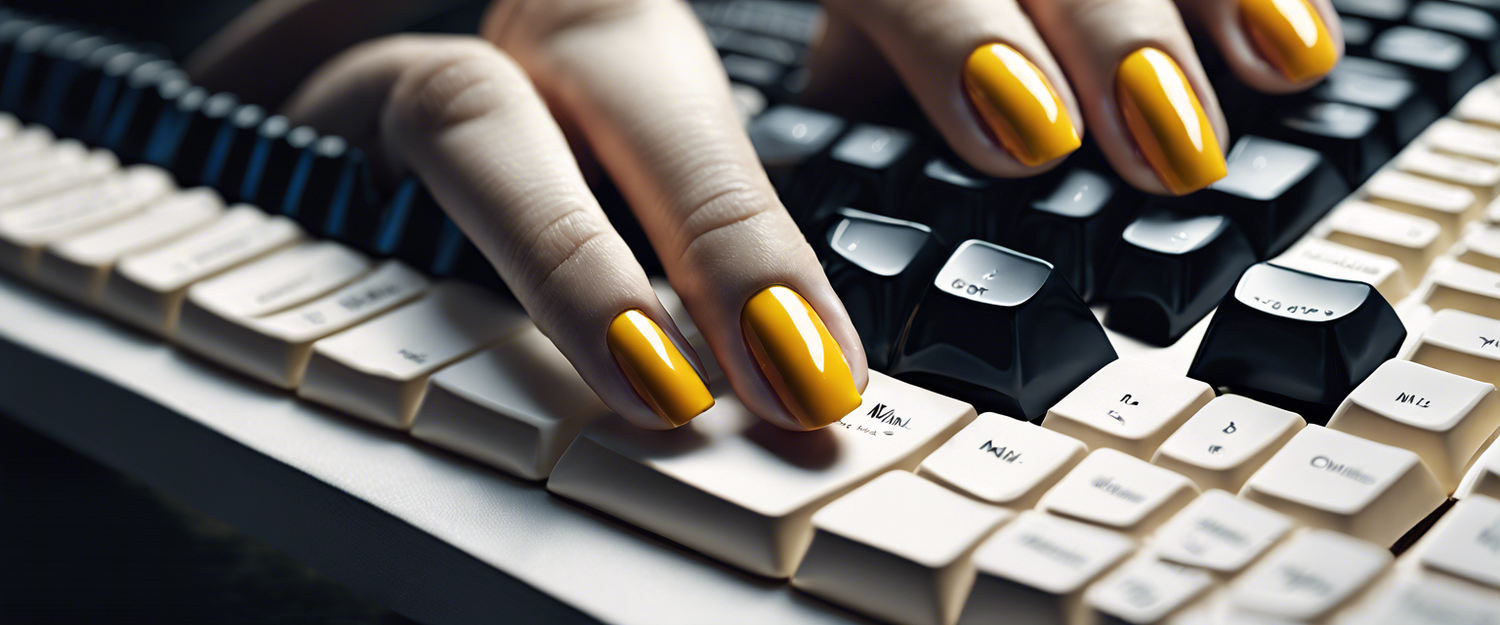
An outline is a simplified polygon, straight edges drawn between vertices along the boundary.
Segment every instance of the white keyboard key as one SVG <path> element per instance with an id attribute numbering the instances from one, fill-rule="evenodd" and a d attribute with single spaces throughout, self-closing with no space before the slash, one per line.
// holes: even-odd
<path id="1" fill-rule="evenodd" d="M 1469 469 L 1455 496 L 1460 499 L 1476 496 L 1484 496 L 1500 500 L 1500 446 L 1492 442 Z"/>
<path id="2" fill-rule="evenodd" d="M 1363 281 L 1374 286 L 1384 298 L 1391 302 L 1398 302 L 1409 293 L 1411 287 L 1400 263 L 1392 258 L 1321 239 L 1308 237 L 1299 241 L 1284 253 L 1270 262 L 1277 265 L 1337 279 Z"/>
<path id="3" fill-rule="evenodd" d="M 1203 382 L 1165 372 L 1132 360 L 1120 359 L 1107 364 L 1067 395 L 1047 412 L 1041 427 L 1076 438 L 1092 449 L 1109 448 L 1119 450 L 1138 458 L 1149 459 L 1163 441 L 1185 421 L 1214 397 L 1213 389 Z"/>
<path id="4" fill-rule="evenodd" d="M 1491 384 L 1480 382 L 1408 361 L 1392 360 L 1382 364 L 1346 398 L 1329 420 L 1327 427 L 1374 441 L 1413 451 L 1421 458 L 1447 492 L 1453 492 L 1473 459 L 1500 426 L 1500 395 Z"/>
<path id="5" fill-rule="evenodd" d="M 1484 124 L 1492 126 L 1500 126 L 1500 94 L 1484 88 L 1476 88 L 1467 93 L 1454 108 L 1451 113 L 1454 118 L 1476 124 Z"/>
<path id="6" fill-rule="evenodd" d="M 29 125 L 15 133 L 7 136 L 0 143 L 0 166 L 6 166 L 31 160 L 41 155 L 54 146 L 57 140 L 53 133 L 48 129 L 39 125 Z"/>
<path id="7" fill-rule="evenodd" d="M 1335 625 L 1489 625 L 1500 622 L 1500 594 L 1449 578 L 1431 574 L 1412 576 L 1395 575 L 1366 593 L 1359 605 L 1345 611 L 1334 621 Z"/>
<path id="8" fill-rule="evenodd" d="M 1042 497 L 1038 505 L 1040 510 L 1097 524 L 1135 536 L 1145 536 L 1183 508 L 1199 493 L 1190 479 L 1119 451 L 1105 448 L 1095 450 Z"/>
<path id="9" fill-rule="evenodd" d="M 1427 568 L 1500 590 L 1500 500 L 1480 495 L 1466 498 L 1456 503 L 1402 558 L 1414 561 Z"/>
<path id="10" fill-rule="evenodd" d="M 1433 275 L 1431 288 L 1426 297 L 1426 302 L 1432 310 L 1455 309 L 1494 319 L 1500 317 L 1500 273 L 1458 262 L 1449 264 Z"/>
<path id="11" fill-rule="evenodd" d="M 1435 122 L 1424 131 L 1420 139 L 1436 151 L 1495 162 L 1500 162 L 1500 129 L 1461 121 L 1454 119 L 1444 118 Z"/>
<path id="12" fill-rule="evenodd" d="M 112 153 L 95 149 L 79 162 L 63 164 L 32 176 L 0 185 L 0 213 L 32 201 L 78 188 L 97 181 L 119 169 L 119 162 Z"/>
<path id="13" fill-rule="evenodd" d="M 1076 439 L 1009 417 L 993 413 L 984 413 L 925 459 L 918 469 L 918 474 L 982 501 L 1018 509 L 1032 508 L 1043 494 L 1087 455 L 1087 447 Z"/>
<path id="14" fill-rule="evenodd" d="M 90 154 L 89 149 L 80 142 L 73 140 L 65 140 L 57 142 L 50 147 L 31 157 L 7 163 L 0 167 L 0 188 L 28 180 L 60 168 L 75 166 L 87 159 Z"/>
<path id="15" fill-rule="evenodd" d="M 1235 493 L 1277 450 L 1306 425 L 1304 420 L 1297 414 L 1240 396 L 1226 395 L 1215 398 L 1191 418 L 1164 443 L 1152 459 L 1152 463 L 1186 476 L 1204 490 L 1216 488 Z"/>
<path id="16" fill-rule="evenodd" d="M 245 205 L 238 205 L 229 209 L 219 220 L 173 243 L 148 251 L 123 257 L 106 283 L 101 304 L 105 310 L 135 325 L 161 335 L 170 335 L 174 331 L 187 288 L 194 283 L 297 242 L 302 238 L 302 232 L 295 223 L 283 216 L 269 217 L 258 209 Z"/>
<path id="17" fill-rule="evenodd" d="M 409 429 L 429 376 L 439 369 L 530 327 L 524 311 L 479 288 L 457 282 L 447 282 L 431 287 L 426 296 L 375 319 L 316 342 L 298 395 L 394 429 Z"/>
<path id="18" fill-rule="evenodd" d="M 315 341 L 375 317 L 422 295 L 429 286 L 427 279 L 398 261 L 390 260 L 327 295 L 282 311 L 258 317 L 216 314 L 190 302 L 184 303 L 177 334 L 178 340 L 195 351 L 236 370 L 281 388 L 291 389 L 301 384 Z"/>
<path id="19" fill-rule="evenodd" d="M 522 331 L 516 338 L 485 350 L 436 373 L 415 416 L 411 432 L 413 436 L 484 462 L 527 480 L 545 480 L 565 449 L 588 423 L 610 411 L 545 335 L 533 327 Z"/>
<path id="20" fill-rule="evenodd" d="M 1330 529 L 1383 545 L 1390 545 L 1444 502 L 1446 492 L 1416 455 L 1408 450 L 1385 445 L 1319 426 L 1310 425 L 1301 431 L 1251 477 L 1239 495 L 1290 516 L 1308 526 Z"/>
<path id="21" fill-rule="evenodd" d="M 120 172 L 92 185 L 11 208 L 0 214 L 0 265 L 22 273 L 34 272 L 43 247 L 50 243 L 117 221 L 140 211 L 162 199 L 176 188 L 171 177 L 166 171 L 150 166 L 137 166 Z"/>
<path id="22" fill-rule="evenodd" d="M 1235 609 L 1302 622 L 1311 621 L 1326 616 L 1373 580 L 1390 565 L 1393 556 L 1383 547 L 1334 532 L 1322 530 L 1308 530 L 1295 535 L 1234 581 L 1229 589 Z"/>
<path id="23" fill-rule="evenodd" d="M 190 286 L 187 304 L 221 317 L 260 317 L 303 303 L 340 287 L 369 271 L 373 264 L 367 257 L 341 244 L 329 241 L 306 241 L 277 251 Z"/>
<path id="24" fill-rule="evenodd" d="M 1500 186 L 1500 165 L 1471 157 L 1439 153 L 1421 145 L 1415 145 L 1402 152 L 1395 160 L 1396 167 L 1407 172 L 1464 187 L 1474 193 L 1479 202 L 1486 203 L 1495 196 L 1497 186 Z"/>
<path id="25" fill-rule="evenodd" d="M 795 570 L 813 535 L 809 517 L 822 505 L 879 474 L 892 469 L 912 470 L 926 455 L 976 417 L 972 406 L 872 372 L 860 407 L 830 427 L 813 432 L 787 432 L 754 416 L 721 384 L 716 385 L 716 404 L 686 425 L 671 431 L 646 431 L 614 415 L 593 422 L 563 454 L 547 483 L 548 489 L 758 575 L 785 579 Z"/>
<path id="26" fill-rule="evenodd" d="M 1291 519 L 1279 513 L 1221 490 L 1216 489 L 1205 492 L 1160 528 L 1154 537 L 1153 548 L 1161 559 L 1223 574 L 1237 573 L 1286 536 L 1294 528 Z"/>
<path id="27" fill-rule="evenodd" d="M 1462 247 L 1458 252 L 1458 261 L 1493 272 L 1500 272 L 1500 226 L 1489 225 L 1471 230 L 1464 238 L 1462 242 Z"/>
<path id="28" fill-rule="evenodd" d="M 975 579 L 972 548 L 1015 513 L 979 503 L 904 471 L 890 471 L 825 506 L 813 515 L 814 536 L 806 556 L 792 578 L 792 585 L 808 593 L 889 622 L 934 625 L 954 624 Z"/>
<path id="29" fill-rule="evenodd" d="M 1213 587 L 1213 577 L 1201 570 L 1168 563 L 1149 556 L 1140 556 L 1127 562 L 1091 586 L 1085 594 L 1085 600 L 1100 623 L 1127 623 L 1134 625 L 1161 623 Z"/>
<path id="30" fill-rule="evenodd" d="M 22 127 L 20 121 L 15 117 L 8 113 L 0 113 L 0 140 L 6 140 L 14 136 L 19 133 Z"/>
<path id="31" fill-rule="evenodd" d="M 208 225 L 223 214 L 224 206 L 217 193 L 208 188 L 198 188 L 177 194 L 137 214 L 105 227 L 53 243 L 44 249 L 35 276 L 36 280 L 50 288 L 85 302 L 96 302 L 102 297 L 105 283 L 116 262 L 125 255 L 141 252 L 167 243 Z"/>
<path id="32" fill-rule="evenodd" d="M 1448 308 L 1433 315 L 1426 330 L 1413 346 L 1406 359 L 1451 373 L 1494 385 L 1500 385 L 1500 320 Z"/>
<path id="33" fill-rule="evenodd" d="M 1135 542 L 1124 535 L 1028 510 L 978 546 L 973 557 L 977 570 L 977 578 L 959 621 L 965 625 L 997 623 L 1025 623 L 1029 625 L 1064 625 L 1081 622 L 1087 612 L 1083 597 L 1089 583 L 1126 557 L 1135 547 Z"/>
<path id="34" fill-rule="evenodd" d="M 1496 198 L 1498 199 L 1493 201 L 1485 208 L 1484 219 L 1485 221 L 1492 225 L 1500 225 L 1500 198 Z"/>
<path id="35" fill-rule="evenodd" d="M 1346 201 L 1334 209 L 1325 222 L 1328 229 L 1326 237 L 1329 241 L 1393 259 L 1400 263 L 1404 273 L 1416 278 L 1425 274 L 1428 266 L 1445 248 L 1441 226 L 1429 219 L 1403 213 L 1365 202 Z"/>
<path id="36" fill-rule="evenodd" d="M 1364 187 L 1369 202 L 1436 222 L 1443 230 L 1442 245 L 1451 244 L 1462 230 L 1464 224 L 1478 215 L 1486 203 L 1468 188 L 1395 170 L 1382 170 L 1374 175 Z"/>

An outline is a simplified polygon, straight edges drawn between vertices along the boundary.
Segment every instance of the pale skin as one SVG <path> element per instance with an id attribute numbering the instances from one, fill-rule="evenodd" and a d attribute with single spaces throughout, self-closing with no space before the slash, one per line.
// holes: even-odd
<path id="1" fill-rule="evenodd" d="M 188 64 L 199 83 L 266 102 L 285 101 L 282 112 L 296 122 L 348 137 L 373 155 L 384 173 L 414 172 L 492 263 L 534 320 L 608 406 L 642 428 L 668 427 L 635 392 L 606 347 L 605 328 L 622 310 L 639 309 L 656 322 L 690 360 L 698 360 L 648 284 L 648 279 L 589 191 L 581 167 L 602 166 L 618 185 L 737 395 L 753 413 L 785 429 L 804 429 L 777 397 L 746 345 L 739 318 L 747 298 L 770 284 L 788 285 L 808 300 L 839 344 L 859 390 L 869 376 L 862 344 L 810 247 L 775 194 L 738 120 L 718 58 L 687 5 L 676 0 L 496 0 L 476 37 L 403 35 L 360 42 L 442 5 L 405 0 L 264 0 L 203 47 Z M 964 59 L 979 45 L 1002 41 L 1022 53 L 1046 75 L 1081 133 L 1090 132 L 1122 179 L 1150 193 L 1166 192 L 1132 141 L 1118 110 L 1113 75 L 1122 58 L 1147 45 L 1173 56 L 1195 91 L 1218 135 L 1227 138 L 1227 125 L 1188 34 L 1189 26 L 1204 30 L 1242 81 L 1263 92 L 1284 93 L 1305 89 L 1318 79 L 1291 82 L 1262 57 L 1242 22 L 1235 0 L 826 0 L 827 18 L 810 58 L 810 100 L 836 105 L 838 97 L 869 97 L 884 84 L 904 84 L 954 152 L 982 173 L 1019 178 L 1052 169 L 1063 159 L 1026 167 L 1000 147 L 974 114 L 960 84 Z M 1341 48 L 1342 40 L 1330 0 L 1309 0 Z"/>

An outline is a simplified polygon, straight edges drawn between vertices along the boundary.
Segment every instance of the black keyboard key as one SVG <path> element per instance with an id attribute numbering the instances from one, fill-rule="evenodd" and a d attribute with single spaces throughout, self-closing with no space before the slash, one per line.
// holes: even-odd
<path id="1" fill-rule="evenodd" d="M 424 186 L 412 178 L 416 186 L 412 192 L 400 195 L 406 198 L 404 205 L 395 207 L 385 227 L 394 229 L 396 237 L 380 242 L 384 244 L 395 243 L 389 249 L 389 253 L 420 270 L 430 272 L 435 268 L 439 259 L 438 252 L 445 238 L 444 231 L 449 229 L 451 223 L 439 205 Z"/>
<path id="2" fill-rule="evenodd" d="M 1027 420 L 1038 419 L 1061 398 L 1117 356 L 1097 319 L 1062 277 L 1046 262 L 984 241 L 970 240 L 957 247 L 927 289 L 895 350 L 890 373 L 899 378 L 966 401 L 983 411 L 988 410 Z"/>
<path id="3" fill-rule="evenodd" d="M 1233 222 L 1220 215 L 1189 215 L 1155 208 L 1131 223 L 1124 232 L 1109 267 L 1109 274 L 1098 299 L 1109 306 L 1104 322 L 1106 327 L 1137 339 L 1160 346 L 1173 344 L 1212 310 L 1232 287 L 1244 269 L 1256 262 L 1256 256 L 1248 241 Z"/>
<path id="4" fill-rule="evenodd" d="M 1410 17 L 1411 25 L 1454 35 L 1463 38 L 1476 53 L 1480 54 L 1491 70 L 1497 67 L 1496 62 L 1497 43 L 1500 44 L 1500 21 L 1492 14 L 1476 7 L 1432 0 L 1425 0 L 1413 8 Z"/>
<path id="5" fill-rule="evenodd" d="M 1375 111 L 1364 107 L 1334 102 L 1296 101 L 1286 107 L 1275 124 L 1270 125 L 1268 132 L 1275 138 L 1316 150 L 1329 160 L 1351 186 L 1358 186 L 1394 155 L 1394 150 L 1384 136 L 1378 131 L 1379 117 Z"/>
<path id="6" fill-rule="evenodd" d="M 1369 56 L 1369 47 L 1378 29 L 1372 22 L 1362 18 L 1347 16 L 1342 16 L 1341 25 L 1345 42 L 1345 53 L 1349 56 Z"/>
<path id="7" fill-rule="evenodd" d="M 790 105 L 777 105 L 752 120 L 748 128 L 748 133 L 757 154 L 771 179 L 789 206 L 796 202 L 795 182 L 800 171 L 806 178 L 817 173 L 804 167 L 816 163 L 842 133 L 848 124 L 843 119 L 828 113 Z"/>
<path id="8" fill-rule="evenodd" d="M 1389 62 L 1410 70 L 1423 91 L 1433 96 L 1445 111 L 1472 88 L 1489 75 L 1487 63 L 1480 55 L 1474 54 L 1469 44 L 1460 37 L 1431 30 L 1406 26 L 1395 26 L 1377 35 L 1371 46 L 1371 54 L 1377 60 Z"/>
<path id="9" fill-rule="evenodd" d="M 242 193 L 245 178 L 256 150 L 260 128 L 267 119 L 264 109 L 256 105 L 243 105 L 236 108 L 221 127 L 204 165 L 201 177 L 202 183 L 214 187 L 230 202 L 244 201 Z"/>
<path id="10" fill-rule="evenodd" d="M 184 117 L 178 122 L 182 124 L 179 143 L 169 164 L 181 185 L 187 186 L 208 184 L 204 176 L 209 162 L 219 158 L 213 151 L 219 147 L 222 131 L 227 119 L 239 108 L 239 101 L 233 94 L 219 93 L 205 98 L 194 107 L 186 97 L 179 101 L 179 109 Z"/>
<path id="11" fill-rule="evenodd" d="M 1262 263 L 1250 267 L 1217 309 L 1188 373 L 1189 377 L 1302 414 L 1310 422 L 1323 424 L 1344 398 L 1380 364 L 1396 355 L 1407 333 L 1390 304 L 1366 283 L 1333 279 Z"/>
<path id="12" fill-rule="evenodd" d="M 341 238 L 352 214 L 354 218 L 355 231 L 350 236 L 355 239 L 365 238 L 374 231 L 373 218 L 360 222 L 373 212 L 374 194 L 367 162 L 362 151 L 349 146 L 341 137 L 323 136 L 304 150 L 288 187 L 284 212 L 295 219 L 311 232 L 327 237 Z"/>
<path id="13" fill-rule="evenodd" d="M 919 224 L 889 218 L 851 209 L 841 209 L 828 231 L 822 253 L 828 278 L 843 303 L 864 344 L 870 366 L 880 371 L 887 367 L 898 336 L 922 292 L 944 259 L 943 247 L 928 227 Z"/>
<path id="14" fill-rule="evenodd" d="M 1348 195 L 1350 189 L 1339 173 L 1317 152 L 1307 148 L 1256 136 L 1246 136 L 1238 141 L 1226 159 L 1227 175 L 1202 192 L 1168 201 L 1172 205 L 1200 214 L 1223 214 L 1236 223 L 1244 233 L 1261 259 L 1273 257 L 1288 247 L 1340 200 Z"/>
<path id="15" fill-rule="evenodd" d="M 0 109 L 12 112 L 29 121 L 31 106 L 37 98 L 46 75 L 47 66 L 44 51 L 52 41 L 61 38 L 69 38 L 74 41 L 84 35 L 54 24 L 39 24 L 27 29 L 18 36 L 10 49 L 8 61 L 3 68 L 3 79 L 0 83 Z"/>
<path id="16" fill-rule="evenodd" d="M 833 209 L 848 206 L 892 216 L 897 208 L 899 191 L 905 188 L 911 172 L 919 164 L 916 158 L 916 140 L 912 133 L 901 129 L 859 123 L 835 144 L 829 154 L 829 165 L 820 178 L 820 189 L 815 192 L 815 202 L 826 214 L 815 215 L 810 223 L 819 224 L 831 217 Z"/>
<path id="17" fill-rule="evenodd" d="M 897 217 L 927 224 L 942 241 L 951 242 L 977 238 L 993 239 L 1010 230 L 1012 207 L 1002 202 L 1005 193 L 1014 183 L 988 177 L 978 173 L 951 156 L 937 156 L 929 159 L 916 174 L 910 195 L 897 211 Z"/>
<path id="18" fill-rule="evenodd" d="M 132 99 L 127 97 L 133 77 L 137 77 L 142 73 L 162 73 L 176 68 L 171 62 L 149 54 L 132 51 L 126 51 L 113 54 L 116 50 L 108 48 L 101 51 L 91 62 L 98 62 L 100 67 L 98 83 L 93 90 L 93 94 L 73 136 L 87 143 L 103 144 L 109 131 L 111 121 L 118 106 L 122 101 Z"/>
<path id="19" fill-rule="evenodd" d="M 1411 8 L 1408 0 L 1333 0 L 1334 8 L 1341 14 L 1366 19 L 1383 27 L 1402 22 Z"/>
<path id="20" fill-rule="evenodd" d="M 272 116 L 263 122 L 257 132 L 256 142 L 242 182 L 240 194 L 242 201 L 255 204 L 270 212 L 284 212 L 287 207 L 287 190 L 301 162 L 302 152 L 316 141 L 318 136 L 314 130 L 306 126 L 290 127 L 290 122 L 281 116 Z"/>
<path id="21" fill-rule="evenodd" d="M 775 92 L 787 70 L 786 66 L 768 60 L 736 54 L 728 54 L 722 57 L 721 61 L 730 80 L 755 86 L 765 92 Z"/>
<path id="22" fill-rule="evenodd" d="M 168 62 L 153 62 L 136 67 L 127 78 L 123 89 L 117 98 L 101 140 L 102 145 L 114 151 L 122 161 L 135 162 L 140 160 L 165 111 L 174 105 L 176 100 L 192 88 L 186 74 Z"/>
<path id="23" fill-rule="evenodd" d="M 1380 121 L 1378 128 L 1390 144 L 1398 148 L 1406 145 L 1441 115 L 1436 102 L 1423 92 L 1405 69 L 1384 62 L 1361 58 L 1345 57 L 1323 81 L 1310 92 L 1312 99 L 1356 105 L 1376 111 Z"/>
<path id="24" fill-rule="evenodd" d="M 105 54 L 116 53 L 125 49 L 108 38 L 100 36 L 86 36 L 70 43 L 58 50 L 50 62 L 45 81 L 32 108 L 31 114 L 35 120 L 54 129 L 58 133 L 66 136 L 76 129 L 97 84 L 99 65 L 91 65 L 91 60 L 102 51 L 111 50 Z"/>
<path id="25" fill-rule="evenodd" d="M 1009 236 L 1004 241 L 1011 249 L 1044 259 L 1053 264 L 1055 272 L 1060 273 L 1086 301 L 1092 299 L 1102 278 L 1101 274 L 1123 230 L 1137 209 L 1141 198 L 1114 176 L 1082 168 L 1072 168 L 1047 176 L 1034 196 L 1019 208 Z"/>
<path id="26" fill-rule="evenodd" d="M 800 47 L 782 39 L 758 35 L 736 30 L 718 29 L 717 33 L 712 39 L 716 48 L 724 53 L 733 53 L 766 60 L 789 66 L 799 63 L 802 53 Z"/>
<path id="27" fill-rule="evenodd" d="M 171 168 L 189 122 L 194 115 L 201 110 L 211 95 L 206 89 L 199 87 L 191 87 L 162 109 L 152 132 L 142 150 L 141 161 L 165 168 Z"/>

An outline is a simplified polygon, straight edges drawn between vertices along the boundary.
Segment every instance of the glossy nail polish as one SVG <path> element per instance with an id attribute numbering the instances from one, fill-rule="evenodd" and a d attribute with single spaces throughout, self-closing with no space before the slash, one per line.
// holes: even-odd
<path id="1" fill-rule="evenodd" d="M 648 317 L 640 311 L 632 309 L 619 314 L 611 323 L 607 332 L 607 343 L 616 361 L 638 394 L 656 413 L 673 426 L 680 426 L 714 405 L 714 400 L 701 377 L 664 332 Z"/>
<path id="2" fill-rule="evenodd" d="M 1117 96 L 1125 122 L 1139 149 L 1170 193 L 1180 195 L 1200 189 L 1227 175 L 1225 161 L 1213 128 L 1192 87 L 1176 62 L 1163 51 L 1148 47 L 1135 51 L 1121 62 L 1117 75 Z"/>
<path id="3" fill-rule="evenodd" d="M 967 59 L 964 69 L 964 86 L 969 98 L 982 120 L 1006 150 L 1020 162 L 1028 166 L 1036 166 L 1056 159 L 1075 151 L 1082 142 L 1066 108 L 1043 73 L 1016 50 L 1004 44 L 992 43 L 977 48 Z"/>
<path id="4" fill-rule="evenodd" d="M 1339 59 L 1337 48 L 1318 12 L 1305 0 L 1239 0 L 1245 24 L 1262 55 L 1291 81 L 1300 82 L 1324 75 L 1332 69 Z"/>
<path id="5" fill-rule="evenodd" d="M 757 362 L 783 402 L 803 426 L 812 429 L 824 427 L 842 418 L 861 404 L 861 398 L 855 387 L 849 367 L 839 346 L 811 306 L 796 292 L 786 286 L 772 286 L 760 291 L 748 300 L 742 311 L 742 330 Z"/>

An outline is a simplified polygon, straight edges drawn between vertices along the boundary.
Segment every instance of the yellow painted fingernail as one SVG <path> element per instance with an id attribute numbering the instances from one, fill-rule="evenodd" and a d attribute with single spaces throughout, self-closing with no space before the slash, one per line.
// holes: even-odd
<path id="1" fill-rule="evenodd" d="M 967 59 L 964 70 L 964 84 L 967 94 L 980 116 L 1006 150 L 1026 166 L 1035 166 L 1057 159 L 1080 148 L 1081 140 L 1065 106 L 1041 71 L 1016 50 L 1004 44 L 993 43 L 979 47 Z"/>
<path id="2" fill-rule="evenodd" d="M 784 403 L 803 426 L 809 429 L 821 428 L 841 419 L 860 405 L 861 399 L 842 351 L 812 307 L 796 292 L 784 286 L 772 286 L 762 290 L 749 299 L 742 312 L 742 326 L 747 341 L 762 370 Z"/>
<path id="3" fill-rule="evenodd" d="M 714 405 L 713 397 L 696 371 L 657 324 L 639 310 L 632 309 L 615 316 L 607 331 L 607 343 L 615 359 L 641 398 L 660 416 L 674 426 L 682 425 Z"/>
<path id="4" fill-rule="evenodd" d="M 1263 56 L 1290 80 L 1299 82 L 1321 76 L 1329 72 L 1339 60 L 1337 48 L 1318 12 L 1305 0 L 1241 0 L 1240 5 L 1248 30 Z"/>
<path id="5" fill-rule="evenodd" d="M 1157 49 L 1146 47 L 1133 52 L 1119 66 L 1117 77 L 1117 95 L 1126 124 L 1144 157 L 1171 193 L 1181 195 L 1203 188 L 1227 174 L 1225 161 L 1214 131 L 1192 87 L 1176 62 L 1167 54 Z"/>

